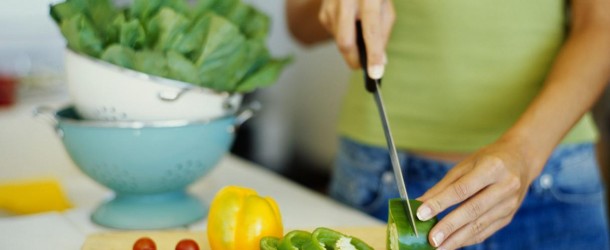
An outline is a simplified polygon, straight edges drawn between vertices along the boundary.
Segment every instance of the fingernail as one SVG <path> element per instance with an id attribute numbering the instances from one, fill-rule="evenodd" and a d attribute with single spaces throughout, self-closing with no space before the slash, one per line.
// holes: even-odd
<path id="1" fill-rule="evenodd" d="M 379 79 L 383 77 L 384 71 L 384 65 L 373 65 L 368 68 L 368 73 L 370 78 L 371 77 L 373 79 Z"/>
<path id="2" fill-rule="evenodd" d="M 434 246 L 437 247 L 441 244 L 444 239 L 444 234 L 441 232 L 439 232 L 435 234 L 432 239 Z"/>
<path id="3" fill-rule="evenodd" d="M 419 220 L 426 221 L 430 219 L 431 217 L 431 209 L 427 206 L 424 205 L 420 207 L 417 212 L 417 216 Z"/>

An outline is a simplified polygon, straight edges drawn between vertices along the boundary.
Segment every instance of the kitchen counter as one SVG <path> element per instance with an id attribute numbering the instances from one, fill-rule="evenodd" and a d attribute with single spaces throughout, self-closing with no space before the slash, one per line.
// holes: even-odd
<path id="1" fill-rule="evenodd" d="M 0 108 L 0 182 L 35 178 L 50 177 L 59 180 L 65 193 L 74 207 L 62 213 L 53 212 L 28 216 L 16 216 L 0 215 L 0 249 L 62 249 L 79 249 L 87 236 L 92 233 L 112 230 L 92 223 L 89 218 L 92 211 L 100 202 L 113 194 L 108 189 L 96 183 L 80 172 L 70 159 L 50 124 L 41 119 L 33 118 L 32 111 L 36 106 L 47 105 L 56 108 L 66 105 L 70 101 L 64 91 L 56 91 L 57 93 L 21 99 L 15 106 L 8 108 Z M 380 221 L 338 203 L 322 195 L 309 190 L 264 168 L 231 155 L 227 155 L 212 172 L 189 187 L 189 191 L 204 201 L 209 202 L 220 188 L 227 185 L 239 185 L 253 188 L 263 195 L 272 197 L 277 201 L 282 213 L 285 228 L 312 228 L 320 226 L 337 227 L 366 226 L 383 225 Z M 183 228 L 190 230 L 204 230 L 207 223 L 203 220 Z"/>

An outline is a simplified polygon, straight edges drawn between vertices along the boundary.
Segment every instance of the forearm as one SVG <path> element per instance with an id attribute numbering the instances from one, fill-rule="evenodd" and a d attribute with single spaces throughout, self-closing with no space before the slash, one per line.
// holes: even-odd
<path id="1" fill-rule="evenodd" d="M 607 21 L 602 18 L 595 19 L 575 17 L 569 37 L 555 61 L 542 90 L 513 127 L 504 135 L 503 139 L 518 141 L 523 147 L 523 152 L 535 167 L 540 169 L 534 169 L 534 176 L 538 173 L 554 148 L 574 125 L 592 106 L 603 91 L 610 77 L 610 28 Z"/>
<path id="2" fill-rule="evenodd" d="M 329 40 L 331 36 L 322 25 L 318 18 L 319 11 L 323 0 L 286 0 L 286 18 L 289 30 L 295 39 L 296 39 L 303 44 L 310 45 L 323 41 Z"/>

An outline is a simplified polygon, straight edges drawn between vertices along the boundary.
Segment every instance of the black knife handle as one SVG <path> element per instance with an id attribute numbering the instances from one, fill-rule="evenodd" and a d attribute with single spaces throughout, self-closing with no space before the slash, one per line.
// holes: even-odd
<path id="1" fill-rule="evenodd" d="M 359 58 L 361 66 L 363 70 L 363 74 L 365 83 L 365 87 L 368 92 L 373 93 L 377 92 L 377 82 L 381 85 L 381 79 L 377 80 L 377 81 L 369 77 L 367 69 L 367 58 L 366 47 L 363 34 L 361 21 L 359 19 L 356 23 L 356 40 L 359 54 Z"/>

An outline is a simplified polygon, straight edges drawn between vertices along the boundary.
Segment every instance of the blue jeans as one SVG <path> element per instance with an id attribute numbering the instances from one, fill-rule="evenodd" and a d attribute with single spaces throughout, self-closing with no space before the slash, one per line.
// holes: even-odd
<path id="1" fill-rule="evenodd" d="M 497 232 L 483 243 L 465 248 L 478 250 L 489 249 L 528 249 L 577 250 L 581 249 L 592 250 L 609 249 L 608 226 L 605 209 L 604 190 L 595 156 L 595 147 L 591 142 L 582 144 L 561 145 L 552 154 L 539 177 L 532 183 L 522 205 L 509 225 Z M 367 213 L 381 220 L 387 221 L 388 212 L 387 201 L 391 198 L 399 197 L 393 174 L 388 152 L 385 148 L 363 145 L 346 138 L 341 138 L 339 151 L 335 162 L 335 166 L 330 188 L 330 195 L 340 201 Z M 414 199 L 420 196 L 439 181 L 454 164 L 436 161 L 414 156 L 406 152 L 398 152 L 410 198 Z M 438 216 L 442 218 L 447 212 Z"/>

